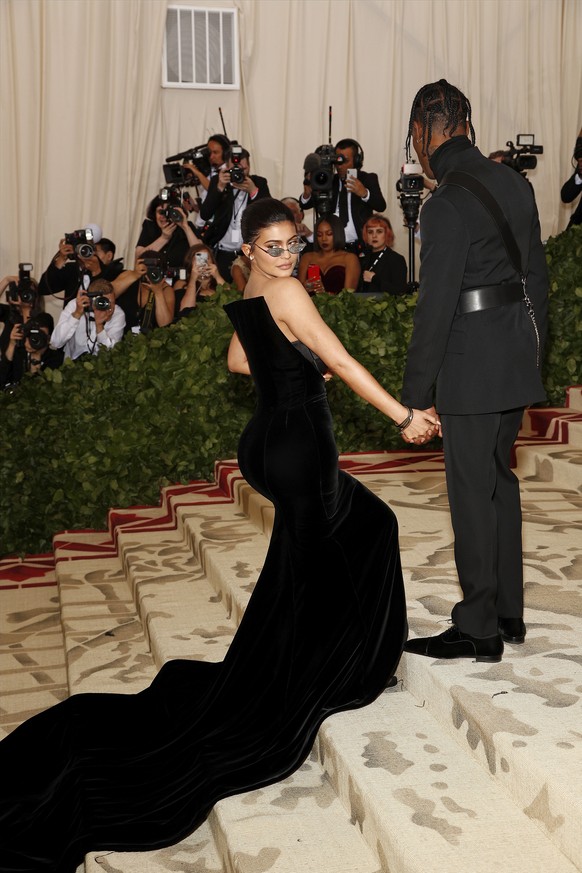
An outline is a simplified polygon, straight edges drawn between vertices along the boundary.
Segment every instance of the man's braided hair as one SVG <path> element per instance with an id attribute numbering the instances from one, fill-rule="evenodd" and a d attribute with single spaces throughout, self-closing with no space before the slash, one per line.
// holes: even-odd
<path id="1" fill-rule="evenodd" d="M 471 104 L 464 94 L 457 88 L 449 83 L 444 78 L 437 82 L 424 85 L 417 93 L 413 101 L 410 116 L 406 144 L 407 159 L 410 159 L 410 150 L 413 126 L 415 120 L 421 124 L 423 132 L 423 154 L 426 154 L 427 146 L 430 141 L 433 128 L 436 121 L 440 130 L 444 133 L 448 132 L 452 133 L 461 125 L 468 121 L 472 144 L 475 145 L 475 133 L 471 118 Z"/>

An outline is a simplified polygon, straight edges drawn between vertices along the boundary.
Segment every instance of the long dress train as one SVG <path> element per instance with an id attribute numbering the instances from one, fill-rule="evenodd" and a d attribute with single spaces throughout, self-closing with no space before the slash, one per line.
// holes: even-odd
<path id="1" fill-rule="evenodd" d="M 222 663 L 175 660 L 164 665 L 148 689 L 136 695 L 78 694 L 28 720 L 0 743 L 0 870 L 6 873 L 41 871 L 73 873 L 86 852 L 100 850 L 144 851 L 175 843 L 195 830 L 218 799 L 277 781 L 292 773 L 306 759 L 322 720 L 332 713 L 368 704 L 381 692 L 397 667 L 407 631 L 396 519 L 390 508 L 361 484 L 338 469 L 336 449 L 320 363 L 301 343 L 290 343 L 273 320 L 264 297 L 233 302 L 225 307 L 247 354 L 258 394 L 258 408 L 242 435 L 239 447 L 239 467 L 251 485 L 275 503 L 274 527 L 264 565 L 239 628 Z"/>

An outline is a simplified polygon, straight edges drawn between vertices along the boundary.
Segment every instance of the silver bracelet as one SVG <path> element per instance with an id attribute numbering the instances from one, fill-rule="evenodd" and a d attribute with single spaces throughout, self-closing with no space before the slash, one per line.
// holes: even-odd
<path id="1" fill-rule="evenodd" d="M 408 415 L 401 423 L 396 425 L 397 429 L 401 432 L 408 427 L 411 423 L 413 419 L 413 409 L 409 407 L 406 407 L 408 411 Z"/>

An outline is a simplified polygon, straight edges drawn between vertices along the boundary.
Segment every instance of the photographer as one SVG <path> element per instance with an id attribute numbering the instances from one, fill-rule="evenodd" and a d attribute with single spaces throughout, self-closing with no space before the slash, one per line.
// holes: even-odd
<path id="1" fill-rule="evenodd" d="M 242 147 L 233 145 L 227 167 L 221 168 L 216 176 L 211 179 L 206 198 L 201 206 L 200 215 L 207 224 L 203 237 L 205 244 L 214 249 L 216 262 L 220 273 L 228 283 L 232 281 L 230 267 L 239 253 L 242 244 L 241 227 L 242 214 L 249 203 L 261 198 L 270 196 L 267 179 L 250 174 L 250 156 L 248 151 Z"/>
<path id="2" fill-rule="evenodd" d="M 115 297 L 125 316 L 125 333 L 147 333 L 153 329 L 171 324 L 174 318 L 176 302 L 173 281 L 180 272 L 179 268 L 171 267 L 162 253 L 150 249 L 142 253 L 134 270 L 125 271 L 112 283 Z"/>
<path id="3" fill-rule="evenodd" d="M 346 251 L 358 252 L 364 244 L 362 233 L 364 224 L 374 211 L 381 212 L 386 209 L 386 202 L 380 188 L 377 174 L 363 171 L 364 153 L 357 141 L 346 138 L 336 143 L 335 150 L 338 161 L 332 183 L 332 192 L 331 211 L 340 218 L 346 237 Z M 311 186 L 306 178 L 304 182 L 304 189 L 300 202 L 303 209 L 314 208 L 315 203 Z"/>
<path id="4" fill-rule="evenodd" d="M 179 302 L 177 317 L 182 317 L 190 312 L 200 303 L 206 302 L 212 299 L 218 285 L 224 285 L 225 281 L 219 272 L 211 250 L 203 244 L 197 244 L 188 251 L 184 263 L 186 278 L 177 282 L 175 287 L 176 297 Z"/>
<path id="5" fill-rule="evenodd" d="M 115 261 L 111 257 L 111 263 L 107 264 L 102 261 L 99 255 L 99 247 L 101 240 L 101 230 L 95 225 L 88 226 L 96 230 L 100 243 L 87 243 L 87 249 L 75 246 L 64 237 L 59 243 L 58 251 L 41 277 L 39 284 L 39 293 L 44 296 L 50 295 L 54 296 L 64 291 L 63 308 L 76 297 L 78 290 L 82 287 L 86 289 L 93 280 L 101 278 L 111 281 L 120 272 Z M 102 251 L 108 247 L 109 240 L 103 240 L 105 247 Z M 82 251 L 87 251 L 87 256 L 82 255 Z"/>
<path id="6" fill-rule="evenodd" d="M 54 322 L 52 316 L 47 313 L 41 312 L 24 323 L 17 323 L 10 327 L 5 328 L 2 338 L 7 334 L 7 342 L 3 343 L 2 354 L 0 361 L 0 389 L 5 390 L 11 385 L 18 384 L 27 372 L 34 376 L 46 368 L 55 369 L 61 365 L 63 360 L 63 354 L 61 350 L 50 349 L 49 342 L 50 336 L 54 328 Z"/>
<path id="7" fill-rule="evenodd" d="M 561 199 L 563 203 L 572 203 L 582 192 L 582 128 L 577 138 L 573 158 L 573 163 L 575 163 L 575 170 L 571 177 L 565 182 L 561 190 Z M 575 225 L 582 224 L 582 198 L 581 198 L 569 221 L 568 227 Z"/>
<path id="8" fill-rule="evenodd" d="M 141 258 L 146 250 L 164 254 L 169 265 L 177 268 L 181 267 L 188 248 L 195 244 L 199 241 L 193 225 L 188 221 L 184 210 L 177 197 L 164 201 L 160 195 L 156 195 L 148 205 L 147 210 L 135 251 L 135 263 Z M 171 220 L 168 214 L 169 210 L 180 220 Z"/>
<path id="9" fill-rule="evenodd" d="M 74 300 L 69 301 L 60 316 L 50 342 L 52 349 L 64 348 L 64 357 L 75 360 L 86 354 L 96 355 L 102 347 L 110 349 L 122 338 L 125 324 L 125 316 L 122 309 L 116 306 L 114 290 L 111 283 L 100 278 L 93 281 L 87 290 L 80 288 Z"/>

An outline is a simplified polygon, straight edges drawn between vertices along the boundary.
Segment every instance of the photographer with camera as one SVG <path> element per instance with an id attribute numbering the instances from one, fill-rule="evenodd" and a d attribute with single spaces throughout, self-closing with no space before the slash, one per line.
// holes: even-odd
<path id="1" fill-rule="evenodd" d="M 164 327 L 171 323 L 175 318 L 176 300 L 173 282 L 185 276 L 185 271 L 179 267 L 172 267 L 163 253 L 151 249 L 143 252 L 138 260 L 134 270 L 125 271 L 112 283 L 116 300 L 125 315 L 125 332 L 146 333 L 158 327 Z"/>
<path id="2" fill-rule="evenodd" d="M 38 286 L 35 280 L 31 278 L 32 263 L 20 263 L 18 276 L 8 276 L 0 281 L 0 296 L 6 291 L 7 303 L 1 305 L 0 318 L 5 324 L 0 340 L 0 388 L 19 382 L 25 372 L 35 373 L 47 366 L 53 368 L 58 367 L 62 361 L 62 355 L 48 351 L 48 339 L 53 325 L 52 318 L 42 311 L 42 299 L 38 292 Z"/>
<path id="3" fill-rule="evenodd" d="M 248 204 L 258 199 L 271 196 L 266 178 L 250 174 L 250 153 L 233 141 L 227 166 L 220 169 L 217 175 L 211 179 L 206 198 L 201 206 L 200 213 L 201 217 L 207 224 L 202 235 L 205 244 L 214 249 L 216 263 L 220 273 L 228 283 L 232 281 L 230 268 L 240 251 L 242 243 L 241 228 L 242 213 Z"/>
<path id="4" fill-rule="evenodd" d="M 193 224 L 188 221 L 177 188 L 162 188 L 160 193 L 148 205 L 135 251 L 135 264 L 142 257 L 145 251 L 163 254 L 170 266 L 178 268 L 182 266 L 183 261 L 188 249 L 199 241 Z"/>
<path id="5" fill-rule="evenodd" d="M 100 258 L 99 243 L 104 242 L 103 254 L 112 245 L 115 252 L 114 244 L 107 240 L 102 240 L 102 233 L 98 225 L 90 224 L 83 228 L 65 234 L 59 243 L 58 251 L 41 277 L 39 284 L 39 293 L 44 296 L 55 296 L 63 292 L 63 308 L 76 297 L 79 288 L 87 288 L 94 279 L 101 278 L 111 281 L 120 272 L 117 263 L 110 258 L 110 263 L 106 263 Z"/>
<path id="6" fill-rule="evenodd" d="M 335 171 L 331 184 L 330 210 L 317 210 L 331 212 L 339 217 L 345 232 L 347 251 L 358 253 L 364 245 L 362 233 L 364 224 L 374 211 L 383 212 L 386 208 L 386 202 L 381 191 L 377 174 L 365 172 L 362 168 L 364 161 L 364 151 L 358 142 L 349 138 L 343 138 L 335 144 Z M 299 201 L 303 209 L 317 208 L 317 200 L 314 196 L 311 180 L 311 173 L 307 172 L 304 181 L 304 189 Z"/>
<path id="7" fill-rule="evenodd" d="M 577 138 L 572 161 L 575 168 L 574 172 L 570 178 L 565 182 L 561 190 L 561 199 L 563 203 L 572 203 L 582 192 L 582 128 Z M 568 226 L 582 224 L 582 197 L 575 210 L 571 215 Z"/>
<path id="8" fill-rule="evenodd" d="M 26 372 L 35 375 L 47 368 L 56 369 L 61 365 L 63 360 L 63 354 L 61 350 L 51 349 L 49 345 L 50 336 L 54 328 L 54 322 L 52 317 L 49 313 L 41 312 L 23 323 L 15 323 L 10 330 L 7 326 L 2 336 L 7 333 L 7 342 L 2 343 L 2 354 L 0 358 L 0 389 L 5 390 L 20 382 Z"/>
<path id="9" fill-rule="evenodd" d="M 89 285 L 88 289 L 80 288 L 74 300 L 69 301 L 61 314 L 51 337 L 50 344 L 53 349 L 64 348 L 64 357 L 76 360 L 86 354 L 96 355 L 102 347 L 110 349 L 122 338 L 125 324 L 125 316 L 122 309 L 116 306 L 113 284 L 99 277 Z"/>
<path id="10" fill-rule="evenodd" d="M 212 300 L 218 285 L 224 285 L 225 281 L 220 274 L 211 250 L 205 245 L 201 243 L 192 247 L 187 254 L 184 262 L 185 278 L 177 281 L 175 287 L 177 306 L 177 313 L 176 318 L 182 317 L 192 311 L 198 304 Z"/>

